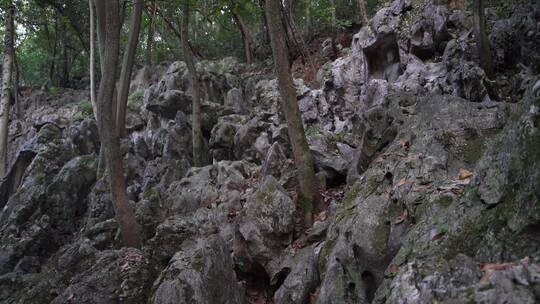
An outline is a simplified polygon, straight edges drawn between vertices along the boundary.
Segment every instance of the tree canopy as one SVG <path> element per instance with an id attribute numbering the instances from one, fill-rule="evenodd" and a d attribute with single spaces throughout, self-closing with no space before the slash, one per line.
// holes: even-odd
<path id="1" fill-rule="evenodd" d="M 21 86 L 78 87 L 88 76 L 88 66 L 90 43 L 90 15 L 88 5 L 72 0 L 18 0 L 13 2 L 16 8 L 16 41 L 15 45 Z M 252 41 L 253 55 L 257 58 L 265 58 L 269 56 L 268 39 L 264 13 L 264 0 L 212 0 L 192 1 L 188 0 L 192 9 L 190 28 L 190 41 L 196 54 L 204 59 L 213 59 L 231 56 L 242 58 L 246 55 L 241 32 L 243 26 Z M 153 63 L 182 59 L 182 49 L 179 37 L 181 8 L 184 1 L 144 0 L 141 35 L 135 60 L 136 66 L 143 66 L 146 62 L 146 51 L 150 35 Z M 356 1 L 346 0 L 328 1 L 288 0 L 284 9 L 294 22 L 291 26 L 296 36 L 308 39 L 311 34 L 333 27 L 350 27 L 358 22 Z M 121 13 L 123 24 L 121 34 L 121 43 L 126 46 L 129 32 L 129 21 L 134 5 L 134 0 L 122 1 Z M 370 13 L 382 0 L 367 0 L 366 4 Z M 7 0 L 3 0 L 0 4 L 4 19 Z M 332 17 L 334 9 L 337 17 L 335 25 Z"/>

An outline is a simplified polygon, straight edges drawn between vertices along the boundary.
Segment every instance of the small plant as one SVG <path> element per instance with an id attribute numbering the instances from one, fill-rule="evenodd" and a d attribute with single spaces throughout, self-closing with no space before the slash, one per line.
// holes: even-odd
<path id="1" fill-rule="evenodd" d="M 82 120 L 88 118 L 93 118 L 93 111 L 91 103 L 88 100 L 84 99 L 79 102 L 78 107 L 78 111 L 73 117 L 74 121 Z"/>
<path id="2" fill-rule="evenodd" d="M 49 88 L 49 93 L 54 94 L 60 94 L 64 92 L 64 89 L 60 87 L 56 87 L 54 86 Z"/>
<path id="3" fill-rule="evenodd" d="M 136 111 L 140 109 L 142 107 L 144 98 L 144 91 L 140 90 L 135 92 L 128 97 L 128 104 L 127 104 L 129 108 Z"/>

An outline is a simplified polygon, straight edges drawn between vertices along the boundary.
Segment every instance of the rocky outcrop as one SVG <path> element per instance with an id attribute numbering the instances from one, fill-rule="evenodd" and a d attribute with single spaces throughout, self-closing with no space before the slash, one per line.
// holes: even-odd
<path id="1" fill-rule="evenodd" d="M 243 302 L 243 291 L 237 281 L 233 268 L 233 262 L 230 256 L 229 251 L 223 240 L 214 235 L 207 238 L 196 240 L 194 244 L 187 244 L 178 252 L 174 256 L 155 284 L 156 287 L 150 303 L 162 304 L 183 303 L 229 303 L 234 304 Z"/>

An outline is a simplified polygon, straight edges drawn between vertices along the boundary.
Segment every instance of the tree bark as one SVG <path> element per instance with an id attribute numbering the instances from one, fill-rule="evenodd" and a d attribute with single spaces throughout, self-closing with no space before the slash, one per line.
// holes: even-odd
<path id="1" fill-rule="evenodd" d="M 262 11 L 262 12 L 261 33 L 263 37 L 263 41 L 265 45 L 270 43 L 270 37 L 268 25 L 268 21 L 266 16 L 265 9 L 266 3 L 265 5 L 266 0 L 259 0 L 259 5 Z"/>
<path id="2" fill-rule="evenodd" d="M 106 68 L 102 70 L 102 78 L 100 83 L 98 97 L 99 129 L 106 162 L 108 170 L 109 183 L 111 188 L 112 200 L 123 241 L 126 246 L 140 248 L 142 245 L 141 230 L 129 206 L 123 171 L 122 156 L 120 150 L 120 140 L 115 128 L 113 113 L 113 101 L 114 97 L 116 72 L 118 62 L 120 38 L 120 6 L 118 0 L 94 0 L 96 11 L 98 37 L 102 66 Z"/>
<path id="3" fill-rule="evenodd" d="M 124 52 L 122 67 L 120 78 L 118 93 L 116 117 L 116 125 L 120 137 L 126 137 L 126 132 L 125 124 L 126 120 L 126 110 L 130 84 L 134 61 L 138 43 L 141 25 L 142 13 L 144 5 L 144 0 L 136 0 L 133 10 L 133 14 L 130 26 L 130 33 L 127 46 Z"/>
<path id="4" fill-rule="evenodd" d="M 15 73 L 15 78 L 13 82 L 13 91 L 12 89 L 13 94 L 15 109 L 16 116 L 20 121 L 24 117 L 22 101 L 19 94 L 20 74 L 21 76 L 17 55 L 15 48 L 13 50 L 14 69 Z"/>
<path id="5" fill-rule="evenodd" d="M 146 45 L 147 46 L 146 51 L 146 65 L 148 66 L 152 66 L 153 62 L 152 54 L 153 50 L 154 37 L 155 29 L 155 23 L 154 25 L 157 8 L 156 0 L 152 1 L 150 18 L 148 28 L 147 42 Z"/>
<path id="6" fill-rule="evenodd" d="M 266 11 L 269 27 L 275 67 L 275 71 L 277 75 L 281 100 L 281 107 L 285 115 L 288 127 L 289 138 L 292 146 L 293 154 L 298 174 L 299 190 L 299 202 L 304 214 L 304 221 L 306 226 L 312 225 L 313 215 L 322 208 L 317 180 L 315 174 L 313 162 L 309 147 L 305 133 L 297 100 L 297 95 L 290 69 L 286 39 L 286 33 L 281 18 L 281 5 L 279 0 L 266 0 Z"/>
<path id="7" fill-rule="evenodd" d="M 365 0 L 357 0 L 356 3 L 357 3 L 357 7 L 359 20 L 362 24 L 364 26 L 368 24 L 369 22 Z"/>
<path id="8" fill-rule="evenodd" d="M 473 11 L 474 19 L 474 33 L 476 38 L 477 46 L 477 50 L 480 62 L 480 66 L 485 70 L 486 75 L 489 79 L 493 79 L 494 73 L 491 49 L 489 41 L 486 32 L 485 28 L 485 24 L 484 9 L 483 0 L 474 0 L 474 13 Z"/>
<path id="9" fill-rule="evenodd" d="M 160 16 L 167 26 L 180 41 L 182 40 L 182 35 L 181 33 L 166 16 L 162 13 L 161 14 L 159 10 L 156 5 L 156 10 L 157 12 Z M 194 57 L 195 58 L 203 59 L 203 57 L 201 53 L 196 50 L 193 46 L 189 40 L 188 42 L 189 46 Z"/>
<path id="10" fill-rule="evenodd" d="M 331 0 L 331 9 L 332 7 L 331 13 L 332 25 L 332 29 L 335 30 L 337 26 L 337 17 L 336 2 L 335 0 Z"/>
<path id="11" fill-rule="evenodd" d="M 5 28 L 4 51 L 4 57 L 2 79 L 2 92 L 0 102 L 0 178 L 4 177 L 7 171 L 6 169 L 7 165 L 8 139 L 10 104 L 12 97 L 12 77 L 14 46 L 14 23 L 15 7 L 10 0 L 6 7 Z"/>
<path id="12" fill-rule="evenodd" d="M 56 59 L 57 55 L 58 35 L 58 12 L 55 11 L 55 34 L 53 47 L 52 49 L 51 60 L 49 68 L 49 84 L 50 86 L 54 86 L 56 82 L 55 81 L 55 77 Z"/>
<path id="13" fill-rule="evenodd" d="M 193 54 L 189 42 L 189 22 L 190 8 L 188 3 L 183 4 L 183 13 L 181 23 L 181 39 L 184 56 L 191 82 L 192 96 L 192 134 L 193 156 L 194 166 L 198 167 L 204 164 L 203 138 L 202 135 L 200 117 L 200 106 L 201 102 L 200 91 L 200 85 L 197 73 Z"/>
<path id="14" fill-rule="evenodd" d="M 235 10 L 233 10 L 232 13 L 233 18 L 239 29 L 241 33 L 244 45 L 244 49 L 245 53 L 246 61 L 247 64 L 252 64 L 254 60 L 253 51 L 253 40 L 249 31 L 242 18 L 239 13 Z"/>
<path id="15" fill-rule="evenodd" d="M 95 119 L 97 122 L 98 112 L 98 108 L 97 103 L 95 73 L 96 69 L 95 64 L 96 63 L 95 59 L 95 49 L 96 51 L 95 40 L 96 36 L 95 29 L 95 9 L 92 0 L 89 0 L 90 27 L 90 59 L 89 57 L 90 62 L 89 66 L 90 82 L 90 95 L 91 103 Z"/>

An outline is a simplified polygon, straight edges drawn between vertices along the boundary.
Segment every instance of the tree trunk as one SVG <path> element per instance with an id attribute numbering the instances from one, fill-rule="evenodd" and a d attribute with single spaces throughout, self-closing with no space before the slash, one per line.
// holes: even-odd
<path id="1" fill-rule="evenodd" d="M 474 33 L 476 38 L 477 46 L 477 50 L 480 62 L 480 65 L 484 70 L 488 78 L 492 79 L 494 75 L 492 57 L 490 44 L 487 36 L 485 28 L 485 24 L 484 9 L 483 0 L 474 0 Z"/>
<path id="2" fill-rule="evenodd" d="M 90 60 L 89 70 L 90 76 L 90 95 L 91 103 L 95 119 L 97 120 L 98 115 L 98 111 L 96 91 L 95 70 L 96 72 L 95 63 L 96 63 L 95 58 L 95 48 L 96 50 L 95 41 L 95 11 L 94 6 L 92 0 L 89 0 L 90 27 Z"/>
<path id="3" fill-rule="evenodd" d="M 369 22 L 366 5 L 365 0 L 357 0 L 356 3 L 357 3 L 357 7 L 359 20 L 363 26 L 367 25 Z"/>
<path id="4" fill-rule="evenodd" d="M 15 111 L 17 119 L 22 120 L 24 116 L 23 109 L 22 101 L 19 94 L 20 74 L 20 69 L 18 61 L 17 54 L 16 50 L 14 48 L 13 53 L 14 66 L 15 74 L 15 78 L 13 82 L 13 88 L 12 92 L 13 94 L 15 107 Z"/>
<path id="5" fill-rule="evenodd" d="M 57 55 L 58 35 L 58 12 L 55 12 L 55 34 L 53 47 L 52 49 L 51 60 L 49 68 L 49 85 L 54 87 L 55 83 L 55 77 L 56 59 Z"/>
<path id="6" fill-rule="evenodd" d="M 6 9 L 5 26 L 4 57 L 2 79 L 2 91 L 0 103 L 0 178 L 4 177 L 7 171 L 6 169 L 7 165 L 8 139 L 10 105 L 12 97 L 12 77 L 14 46 L 14 23 L 15 7 L 10 1 L 7 5 Z"/>
<path id="7" fill-rule="evenodd" d="M 157 8 L 156 0 L 153 0 L 152 2 L 150 18 L 148 28 L 148 33 L 146 47 L 147 45 L 146 52 L 146 65 L 148 66 L 152 66 L 153 62 L 152 53 L 154 40 L 155 24 L 154 25 Z"/>
<path id="8" fill-rule="evenodd" d="M 126 246 L 138 248 L 142 246 L 141 230 L 129 206 L 123 171 L 122 156 L 120 150 L 120 140 L 115 128 L 113 113 L 113 101 L 114 97 L 116 72 L 118 62 L 120 38 L 120 6 L 118 0 L 94 0 L 96 11 L 98 39 L 102 64 L 105 68 L 102 72 L 102 78 L 100 84 L 98 97 L 99 129 L 106 162 L 107 163 L 109 182 L 112 196 L 112 200 L 123 241 Z"/>
<path id="9" fill-rule="evenodd" d="M 180 41 L 182 40 L 182 34 L 164 14 L 160 13 L 159 9 L 156 8 L 157 13 L 161 15 L 160 16 L 167 26 Z M 196 58 L 203 59 L 203 57 L 201 53 L 196 50 L 193 46 L 189 40 L 188 43 L 191 50 L 192 56 L 193 54 L 194 59 Z"/>
<path id="10" fill-rule="evenodd" d="M 308 42 L 311 37 L 311 25 L 312 21 L 311 10 L 311 1 L 307 1 L 306 4 L 306 11 L 305 9 L 306 19 L 305 30 L 306 36 L 308 40 Z"/>
<path id="11" fill-rule="evenodd" d="M 334 31 L 337 26 L 337 17 L 336 2 L 335 0 L 331 0 L 331 10 L 332 28 Z"/>
<path id="12" fill-rule="evenodd" d="M 280 0 L 266 0 L 266 12 L 269 23 L 271 42 L 273 53 L 275 67 L 275 71 L 277 75 L 281 99 L 281 107 L 285 115 L 288 127 L 288 132 L 298 173 L 299 190 L 299 202 L 304 214 L 304 219 L 306 227 L 312 224 L 314 213 L 320 210 L 321 204 L 317 180 L 315 174 L 313 162 L 303 125 L 298 105 L 296 89 L 294 85 L 289 66 L 288 50 L 286 40 L 286 33 L 281 20 Z"/>
<path id="13" fill-rule="evenodd" d="M 62 26 L 63 35 L 62 48 L 62 76 L 61 87 L 68 87 L 69 85 L 69 53 L 68 44 L 69 40 L 68 35 L 68 31 L 66 26 Z"/>
<path id="14" fill-rule="evenodd" d="M 133 14 L 130 27 L 130 33 L 127 46 L 124 52 L 122 67 L 118 91 L 116 119 L 116 125 L 120 137 L 126 137 L 126 131 L 125 125 L 126 117 L 126 110 L 133 66 L 138 43 L 141 25 L 142 14 L 144 3 L 142 0 L 137 0 L 133 9 Z"/>
<path id="15" fill-rule="evenodd" d="M 204 164 L 203 138 L 202 135 L 200 117 L 200 105 L 201 101 L 200 94 L 200 85 L 193 56 L 192 50 L 189 43 L 189 22 L 190 8 L 188 3 L 183 5 L 183 13 L 181 23 L 181 39 L 185 62 L 186 62 L 191 82 L 192 94 L 192 132 L 193 156 L 194 166 L 198 167 Z"/>
<path id="16" fill-rule="evenodd" d="M 262 35 L 264 44 L 266 45 L 270 43 L 270 39 L 269 32 L 268 23 L 265 11 L 265 0 L 259 0 L 259 5 L 262 11 L 261 33 Z"/>
<path id="17" fill-rule="evenodd" d="M 253 55 L 253 41 L 251 36 L 249 30 L 243 21 L 243 20 L 237 11 L 233 10 L 232 13 L 233 18 L 239 29 L 241 33 L 244 45 L 245 54 L 246 58 L 246 63 L 248 64 L 252 64 L 254 56 Z"/>

